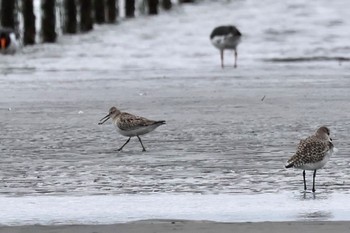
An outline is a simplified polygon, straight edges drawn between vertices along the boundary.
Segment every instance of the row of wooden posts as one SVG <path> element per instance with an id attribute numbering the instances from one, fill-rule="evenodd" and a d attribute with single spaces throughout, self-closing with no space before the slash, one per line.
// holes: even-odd
<path id="1" fill-rule="evenodd" d="M 119 4 L 119 0 L 61 0 L 62 2 L 64 12 L 63 33 L 70 34 L 74 34 L 80 32 L 87 32 L 93 29 L 94 23 L 100 24 L 107 23 L 114 23 L 118 20 Z M 30 45 L 35 44 L 36 32 L 34 8 L 34 0 L 1 0 L 1 12 L 0 19 L 2 27 L 11 28 L 23 32 L 22 39 L 24 45 Z M 55 42 L 57 38 L 56 25 L 56 4 L 58 0 L 41 0 L 41 34 L 42 42 Z M 158 14 L 158 9 L 160 4 L 165 10 L 170 10 L 172 7 L 172 0 L 143 0 L 148 6 L 148 14 L 153 15 Z M 135 17 L 135 0 L 124 0 L 125 17 L 130 18 Z M 23 19 L 23 29 L 17 28 L 16 20 L 21 12 Z M 177 2 L 181 3 L 194 2 L 194 0 L 180 0 Z"/>

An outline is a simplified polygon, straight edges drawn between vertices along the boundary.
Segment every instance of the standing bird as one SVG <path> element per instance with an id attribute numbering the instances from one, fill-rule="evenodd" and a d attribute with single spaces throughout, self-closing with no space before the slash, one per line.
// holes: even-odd
<path id="1" fill-rule="evenodd" d="M 210 39 L 213 45 L 220 50 L 221 62 L 221 67 L 224 68 L 224 51 L 225 49 L 234 50 L 235 59 L 234 64 L 235 69 L 237 66 L 237 46 L 240 42 L 241 38 L 241 34 L 239 30 L 236 27 L 232 25 L 227 25 L 229 26 L 220 26 L 215 28 L 212 32 L 210 36 Z"/>
<path id="2" fill-rule="evenodd" d="M 121 151 L 126 144 L 130 141 L 131 137 L 137 137 L 142 145 L 143 151 L 146 151 L 145 147 L 144 147 L 140 137 L 138 136 L 151 132 L 161 125 L 165 124 L 165 121 L 157 121 L 149 120 L 145 118 L 137 116 L 124 112 L 122 112 L 115 107 L 110 107 L 109 114 L 102 118 L 98 124 L 100 125 L 107 121 L 110 117 L 117 130 L 121 135 L 129 137 L 129 138 L 124 145 L 117 150 Z"/>
<path id="3" fill-rule="evenodd" d="M 313 177 L 313 185 L 312 192 L 315 192 L 315 183 L 316 171 L 324 166 L 327 162 L 333 153 L 336 152 L 336 148 L 334 146 L 330 137 L 330 131 L 327 127 L 323 126 L 317 130 L 315 134 L 305 139 L 302 139 L 299 144 L 296 153 L 287 161 L 286 168 L 290 168 L 292 167 L 303 170 L 304 190 L 306 190 L 305 170 L 314 170 Z"/>
<path id="4" fill-rule="evenodd" d="M 3 54 L 13 54 L 17 51 L 18 47 L 18 42 L 16 34 L 14 30 L 7 28 L 0 28 L 0 53 Z"/>

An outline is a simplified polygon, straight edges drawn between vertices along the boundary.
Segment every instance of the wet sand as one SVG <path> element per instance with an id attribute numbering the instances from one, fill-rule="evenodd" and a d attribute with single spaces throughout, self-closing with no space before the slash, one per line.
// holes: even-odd
<path id="1" fill-rule="evenodd" d="M 348 9 L 346 0 L 340 5 L 334 5 L 325 0 L 320 3 L 303 3 L 300 8 L 283 2 L 273 5 L 275 14 L 271 15 L 271 5 L 264 2 L 226 1 L 224 5 L 214 2 L 185 7 L 186 13 L 180 11 L 174 15 L 163 14 L 155 18 L 144 19 L 140 18 L 119 24 L 100 27 L 88 34 L 61 37 L 62 42 L 50 45 L 26 46 L 22 54 L 0 58 L 0 147 L 2 162 L 0 166 L 0 195 L 103 195 L 168 193 L 237 194 L 273 193 L 281 191 L 299 191 L 302 187 L 302 173 L 297 170 L 285 170 L 283 164 L 294 153 L 299 140 L 308 136 L 323 124 L 329 126 L 335 146 L 340 150 L 317 175 L 318 189 L 323 192 L 347 192 L 350 188 L 350 168 L 348 163 L 350 122 L 349 90 L 350 86 L 349 63 L 330 60 L 299 62 L 287 58 L 318 56 L 321 49 L 329 57 L 345 57 L 348 53 L 348 23 L 342 9 Z M 141 138 L 148 152 L 141 153 L 139 142 L 133 138 L 121 153 L 116 151 L 127 139 L 116 132 L 110 121 L 102 126 L 97 124 L 112 105 L 122 110 L 156 120 L 166 120 L 167 124 Z M 236 16 L 245 36 L 240 47 L 238 69 L 232 67 L 232 56 L 227 55 L 225 70 L 220 68 L 218 51 L 210 44 L 209 35 L 212 28 L 221 22 L 214 22 L 227 14 L 227 22 L 233 21 Z M 331 13 L 303 14 L 306 18 L 295 22 L 303 8 L 314 13 L 314 4 Z M 334 24 L 334 15 L 340 17 L 331 32 L 337 35 L 337 43 L 328 42 L 328 36 Z M 278 26 L 279 18 L 286 19 L 287 12 L 289 20 Z M 283 29 L 295 27 L 299 29 L 292 33 Z M 313 178 L 308 174 L 308 185 Z M 253 12 L 265 12 L 260 15 Z"/>
<path id="2" fill-rule="evenodd" d="M 321 233 L 331 232 L 335 233 L 340 232 L 342 233 L 349 232 L 350 226 L 350 222 L 300 222 L 275 222 L 245 223 L 225 223 L 202 221 L 165 220 L 150 220 L 146 221 L 142 221 L 109 225 L 73 225 L 51 226 L 42 226 L 38 225 L 22 226 L 0 227 L 0 233 L 18 233 L 22 232 L 31 233 L 53 232 L 62 233 L 142 233 L 166 233 L 170 232 L 189 233 L 202 233 L 211 232 L 224 233 L 228 232 L 233 233 L 248 232 L 252 233 L 256 232 L 263 233 L 272 233 L 276 232 L 292 233 L 296 232 Z"/>

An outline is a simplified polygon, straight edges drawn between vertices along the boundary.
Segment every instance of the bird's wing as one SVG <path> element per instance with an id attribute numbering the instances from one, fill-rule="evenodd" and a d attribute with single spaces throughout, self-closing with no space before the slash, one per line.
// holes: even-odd
<path id="1" fill-rule="evenodd" d="M 316 138 L 312 135 L 311 137 L 301 140 L 298 146 L 296 153 L 292 156 L 290 160 L 288 160 L 288 163 L 292 163 L 296 166 L 299 164 L 304 164 L 321 161 L 324 157 L 326 153 L 330 148 L 330 143 L 324 140 L 320 140 Z"/>
<path id="2" fill-rule="evenodd" d="M 146 118 L 127 113 L 123 112 L 125 113 L 121 113 L 121 117 L 120 115 L 119 120 L 117 123 L 118 128 L 122 129 L 120 130 L 125 130 L 125 131 L 137 129 L 137 128 L 151 125 L 156 121 L 146 119 Z"/>

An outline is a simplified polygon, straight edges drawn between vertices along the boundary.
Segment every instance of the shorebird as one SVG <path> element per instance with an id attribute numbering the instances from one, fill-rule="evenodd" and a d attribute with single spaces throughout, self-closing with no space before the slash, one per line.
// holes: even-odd
<path id="1" fill-rule="evenodd" d="M 102 118 L 98 124 L 100 125 L 106 122 L 110 117 L 113 123 L 120 134 L 124 136 L 129 137 L 127 141 L 117 150 L 121 151 L 126 144 L 130 141 L 131 137 L 138 137 L 144 152 L 146 150 L 141 140 L 140 136 L 151 132 L 161 125 L 165 124 L 165 121 L 157 121 L 151 120 L 125 112 L 122 112 L 115 107 L 110 107 L 108 115 Z"/>
<path id="2" fill-rule="evenodd" d="M 14 30 L 7 28 L 0 28 L 0 53 L 3 54 L 13 54 L 17 51 L 18 47 L 18 42 L 16 34 Z"/>
<path id="3" fill-rule="evenodd" d="M 327 162 L 333 153 L 336 152 L 336 148 L 334 146 L 330 137 L 330 130 L 326 126 L 322 126 L 316 131 L 314 135 L 307 137 L 306 139 L 302 139 L 298 145 L 296 153 L 287 161 L 286 168 L 290 168 L 292 167 L 303 170 L 304 191 L 306 189 L 305 170 L 313 170 L 313 185 L 312 192 L 315 192 L 315 183 L 316 171 L 324 166 Z"/>
<path id="4" fill-rule="evenodd" d="M 224 50 L 226 49 L 230 50 L 234 50 L 234 54 L 235 58 L 234 65 L 235 69 L 237 66 L 237 46 L 240 42 L 241 38 L 241 34 L 239 30 L 234 26 L 233 25 L 229 25 L 227 26 L 221 26 L 214 28 L 210 36 L 210 39 L 212 43 L 216 48 L 220 50 L 221 63 L 221 67 L 224 68 Z"/>

